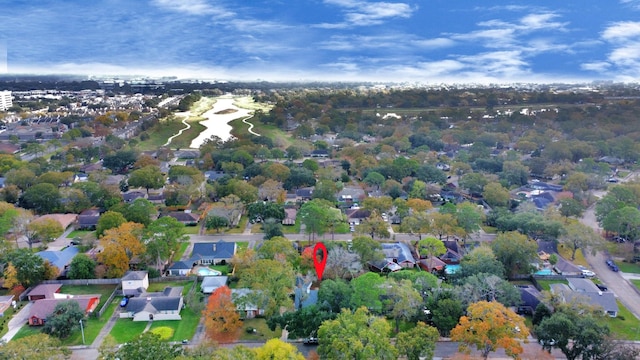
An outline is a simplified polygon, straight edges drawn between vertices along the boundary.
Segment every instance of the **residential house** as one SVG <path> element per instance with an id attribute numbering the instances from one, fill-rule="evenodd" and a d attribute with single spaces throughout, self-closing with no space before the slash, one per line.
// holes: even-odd
<path id="1" fill-rule="evenodd" d="M 167 270 L 168 275 L 173 276 L 184 276 L 188 275 L 191 271 L 192 267 L 189 263 L 182 261 L 175 261 Z"/>
<path id="2" fill-rule="evenodd" d="M 295 225 L 295 223 L 297 215 L 297 210 L 294 208 L 286 208 L 284 209 L 285 213 L 285 217 L 282 221 L 283 226 L 284 225 L 291 226 Z"/>
<path id="3" fill-rule="evenodd" d="M 138 295 L 145 292 L 149 285 L 149 279 L 147 271 L 128 271 L 121 279 L 122 286 L 122 290 L 124 295 Z"/>
<path id="4" fill-rule="evenodd" d="M 354 208 L 352 209 L 347 209 L 345 212 L 348 221 L 350 225 L 351 224 L 358 225 L 365 220 L 372 214 L 369 210 L 358 208 Z"/>
<path id="5" fill-rule="evenodd" d="M 70 226 L 76 222 L 77 218 L 78 215 L 74 214 L 47 214 L 39 217 L 34 220 L 35 221 L 39 221 L 47 219 L 51 219 L 54 220 L 60 224 L 63 229 L 64 230 L 65 230 Z"/>
<path id="6" fill-rule="evenodd" d="M 400 242 L 393 243 L 381 243 L 382 251 L 384 254 L 386 259 L 395 263 L 399 265 L 403 268 L 414 268 L 416 264 L 416 261 L 409 246 L 407 244 Z"/>
<path id="7" fill-rule="evenodd" d="M 89 175 L 85 173 L 76 173 L 73 178 L 73 183 L 85 182 L 89 181 Z"/>
<path id="8" fill-rule="evenodd" d="M 77 218 L 77 228 L 80 230 L 95 230 L 101 214 L 99 209 L 86 209 L 79 214 Z"/>
<path id="9" fill-rule="evenodd" d="M 236 310 L 239 312 L 242 319 L 249 319 L 264 315 L 264 310 L 265 306 L 258 305 L 256 304 L 257 300 L 253 293 L 254 290 L 246 288 L 239 289 L 231 289 L 233 303 L 236 305 Z"/>
<path id="10" fill-rule="evenodd" d="M 148 195 L 144 192 L 140 191 L 133 191 L 126 193 L 122 194 L 124 203 L 132 203 L 137 199 L 141 198 L 146 199 Z"/>
<path id="11" fill-rule="evenodd" d="M 558 257 L 558 261 L 554 266 L 554 270 L 559 274 L 567 276 L 582 276 L 582 269 L 581 269 L 572 263 L 559 256 Z"/>
<path id="12" fill-rule="evenodd" d="M 316 305 L 318 301 L 318 289 L 311 289 L 312 282 L 305 282 L 302 278 L 298 277 L 296 280 L 296 286 L 294 289 L 294 307 L 296 310 L 304 308 L 309 306 Z"/>
<path id="13" fill-rule="evenodd" d="M 551 293 L 558 295 L 563 302 L 582 302 L 602 308 L 605 314 L 611 317 L 616 317 L 619 310 L 614 294 L 608 291 L 601 291 L 591 280 L 582 278 L 567 278 L 569 284 L 556 283 L 558 284 L 551 284 Z"/>
<path id="14" fill-rule="evenodd" d="M 183 290 L 182 286 L 176 287 L 167 287 L 161 292 L 155 292 L 149 293 L 145 292 L 136 297 L 130 298 L 124 310 L 120 314 L 120 318 L 131 318 L 135 321 L 168 320 L 181 320 L 180 312 L 183 307 L 184 302 L 182 294 Z"/>
<path id="15" fill-rule="evenodd" d="M 28 294 L 27 297 L 29 301 L 34 301 L 44 299 L 50 299 L 54 298 L 54 294 L 59 292 L 63 284 L 39 284 L 32 289 Z"/>
<path id="16" fill-rule="evenodd" d="M 204 172 L 205 180 L 208 182 L 214 182 L 221 178 L 225 175 L 225 173 L 221 171 L 206 171 Z"/>
<path id="17" fill-rule="evenodd" d="M 461 260 L 463 256 L 463 251 L 462 249 L 456 240 L 441 240 L 447 249 L 444 255 L 439 256 L 440 259 L 447 264 L 458 264 Z"/>
<path id="18" fill-rule="evenodd" d="M 97 307 L 100 302 L 101 295 L 98 294 L 94 295 L 66 295 L 61 298 L 47 298 L 38 300 L 33 303 L 29 309 L 28 323 L 32 326 L 43 326 L 47 319 L 53 312 L 58 304 L 68 301 L 74 301 L 78 303 L 80 309 L 84 310 L 85 315 L 92 313 Z"/>
<path id="19" fill-rule="evenodd" d="M 385 259 L 370 262 L 367 264 L 370 270 L 374 272 L 379 272 L 383 273 L 392 272 L 398 271 L 404 269 L 400 265 L 396 263 L 385 258 Z"/>
<path id="20" fill-rule="evenodd" d="M 358 204 L 362 202 L 366 196 L 365 192 L 362 188 L 350 186 L 348 186 L 340 190 L 337 194 L 337 199 L 338 201 L 347 205 Z"/>
<path id="21" fill-rule="evenodd" d="M 296 190 L 296 197 L 297 201 L 307 201 L 312 199 L 313 191 L 313 187 L 307 187 L 305 188 L 301 188 Z"/>
<path id="22" fill-rule="evenodd" d="M 221 240 L 217 242 L 194 243 L 191 257 L 188 261 L 194 265 L 226 264 L 231 261 L 237 250 L 237 246 L 235 242 L 226 242 Z"/>
<path id="23" fill-rule="evenodd" d="M 446 263 L 438 258 L 434 256 L 431 257 L 422 259 L 421 258 L 418 262 L 419 267 L 424 270 L 431 272 L 435 272 L 442 271 L 445 267 Z"/>
<path id="24" fill-rule="evenodd" d="M 152 203 L 157 205 L 161 205 L 165 203 L 165 197 L 164 193 L 160 192 L 162 193 L 152 193 L 147 196 L 147 200 Z"/>
<path id="25" fill-rule="evenodd" d="M 521 304 L 517 307 L 516 312 L 519 314 L 526 314 L 533 315 L 534 312 L 539 303 L 541 302 L 542 296 L 541 292 L 532 285 L 518 285 L 517 287 L 520 292 L 521 298 Z"/>
<path id="26" fill-rule="evenodd" d="M 214 292 L 218 288 L 226 285 L 228 281 L 228 276 L 204 276 L 201 285 L 201 291 L 205 294 L 210 294 Z"/>
<path id="27" fill-rule="evenodd" d="M 0 177 L 0 188 L 4 188 L 5 187 L 5 183 L 6 179 L 5 177 Z"/>
<path id="28" fill-rule="evenodd" d="M 50 251 L 48 250 L 37 252 L 36 255 L 40 256 L 42 259 L 47 261 L 58 269 L 58 277 L 64 277 L 72 260 L 79 252 L 78 247 L 74 246 L 69 246 L 62 250 L 56 251 Z"/>
<path id="29" fill-rule="evenodd" d="M 182 212 L 183 211 L 178 211 L 174 212 L 171 212 L 166 215 L 175 219 L 180 222 L 186 226 L 193 226 L 197 225 L 199 220 L 199 216 L 190 212 L 186 211 Z"/>

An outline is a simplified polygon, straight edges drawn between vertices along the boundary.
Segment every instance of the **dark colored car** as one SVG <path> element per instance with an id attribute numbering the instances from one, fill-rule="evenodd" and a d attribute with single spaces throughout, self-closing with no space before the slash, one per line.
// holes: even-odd
<path id="1" fill-rule="evenodd" d="M 314 337 L 304 338 L 303 343 L 306 345 L 318 345 L 318 338 Z"/>
<path id="2" fill-rule="evenodd" d="M 615 272 L 618 272 L 619 270 L 618 266 L 614 264 L 615 265 L 610 266 L 611 270 Z"/>
<path id="3" fill-rule="evenodd" d="M 598 289 L 602 291 L 606 291 L 608 290 L 607 286 L 606 286 L 603 284 L 595 284 L 598 288 Z"/>
<path id="4" fill-rule="evenodd" d="M 120 303 L 120 307 L 126 307 L 127 303 L 128 305 L 129 298 L 127 297 L 123 297 Z"/>

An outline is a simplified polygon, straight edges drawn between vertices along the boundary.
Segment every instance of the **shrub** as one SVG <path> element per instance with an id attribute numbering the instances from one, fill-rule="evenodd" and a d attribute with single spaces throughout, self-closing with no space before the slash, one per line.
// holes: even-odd
<path id="1" fill-rule="evenodd" d="M 174 333 L 174 329 L 164 326 L 163 327 L 159 327 L 151 330 L 151 334 L 152 333 L 159 336 L 162 340 L 168 340 L 172 337 Z"/>

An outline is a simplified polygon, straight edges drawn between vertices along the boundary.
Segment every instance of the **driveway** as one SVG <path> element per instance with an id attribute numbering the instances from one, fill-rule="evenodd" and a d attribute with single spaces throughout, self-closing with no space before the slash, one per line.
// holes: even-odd
<path id="1" fill-rule="evenodd" d="M 28 320 L 30 311 L 30 307 L 32 306 L 32 302 L 28 302 L 19 312 L 15 314 L 8 324 L 8 331 L 2 338 L 2 342 L 7 342 L 11 340 L 16 334 L 22 326 L 26 324 Z"/>

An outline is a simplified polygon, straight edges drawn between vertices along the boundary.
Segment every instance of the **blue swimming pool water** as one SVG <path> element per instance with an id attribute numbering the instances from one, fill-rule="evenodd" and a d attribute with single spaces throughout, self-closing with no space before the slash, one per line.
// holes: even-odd
<path id="1" fill-rule="evenodd" d="M 555 275 L 555 272 L 551 269 L 542 269 L 535 272 L 535 275 Z"/>
<path id="2" fill-rule="evenodd" d="M 459 270 L 460 266 L 461 265 L 451 265 L 447 264 L 445 267 L 445 273 L 448 274 L 453 274 L 457 272 Z"/>
<path id="3" fill-rule="evenodd" d="M 216 270 L 205 268 L 201 268 L 197 270 L 198 275 L 203 276 L 218 276 L 222 274 L 221 272 Z"/>

